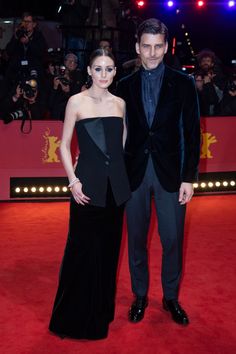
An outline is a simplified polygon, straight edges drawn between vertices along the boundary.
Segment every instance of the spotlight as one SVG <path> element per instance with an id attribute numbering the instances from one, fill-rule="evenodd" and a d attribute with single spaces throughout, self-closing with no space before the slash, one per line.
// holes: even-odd
<path id="1" fill-rule="evenodd" d="M 47 192 L 51 193 L 49 192 L 52 192 L 52 187 L 48 186 L 50 187 L 47 187 L 46 191 L 47 189 Z"/>
<path id="2" fill-rule="evenodd" d="M 67 192 L 68 190 L 68 188 L 64 186 L 62 189 L 63 192 Z"/>
<path id="3" fill-rule="evenodd" d="M 235 181 L 230 181 L 230 185 L 233 186 L 235 186 Z"/>
<path id="4" fill-rule="evenodd" d="M 203 0 L 199 0 L 198 2 L 197 0 L 197 7 L 199 8 L 203 8 L 205 6 L 205 2 Z"/>
<path id="5" fill-rule="evenodd" d="M 167 2 L 167 7 L 169 7 L 170 8 L 174 6 L 174 2 L 170 0 Z"/>
<path id="6" fill-rule="evenodd" d="M 214 185 L 212 182 L 209 182 L 208 185 L 208 187 L 212 188 Z"/>
<path id="7" fill-rule="evenodd" d="M 32 187 L 31 190 L 32 193 L 35 193 L 37 189 L 35 188 L 37 187 Z"/>
<path id="8" fill-rule="evenodd" d="M 39 187 L 39 192 L 42 193 L 44 192 L 44 187 Z"/>
<path id="9" fill-rule="evenodd" d="M 205 188 L 206 187 L 206 183 L 204 182 L 203 182 L 200 184 L 201 188 Z"/>
<path id="10" fill-rule="evenodd" d="M 60 189 L 57 185 L 54 189 L 55 192 L 59 192 L 60 190 Z"/>
<path id="11" fill-rule="evenodd" d="M 20 193 L 20 188 L 18 187 L 16 187 L 15 190 L 16 193 Z"/>
<path id="12" fill-rule="evenodd" d="M 231 8 L 235 6 L 235 1 L 234 0 L 230 0 L 229 2 L 228 0 L 228 7 Z"/>
<path id="13" fill-rule="evenodd" d="M 218 180 L 215 184 L 216 187 L 220 187 L 221 184 Z"/>
<path id="14" fill-rule="evenodd" d="M 28 188 L 26 187 L 23 188 L 24 193 L 27 193 L 28 192 Z"/>
<path id="15" fill-rule="evenodd" d="M 193 186 L 194 188 L 198 188 L 198 183 L 194 183 Z"/>
<path id="16" fill-rule="evenodd" d="M 228 186 L 228 182 L 227 181 L 223 181 L 223 186 L 226 187 Z"/>
<path id="17" fill-rule="evenodd" d="M 145 5 L 145 1 L 136 1 L 137 7 L 139 8 L 143 8 Z"/>

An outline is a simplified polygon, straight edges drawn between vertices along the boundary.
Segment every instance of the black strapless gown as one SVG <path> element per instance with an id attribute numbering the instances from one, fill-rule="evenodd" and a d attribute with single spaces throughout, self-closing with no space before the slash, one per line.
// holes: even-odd
<path id="1" fill-rule="evenodd" d="M 109 324 L 114 318 L 116 282 L 116 276 L 122 232 L 124 203 L 118 206 L 114 198 L 111 186 L 108 179 L 106 194 L 106 203 L 105 207 L 95 206 L 90 204 L 85 206 L 76 203 L 72 196 L 70 206 L 69 233 L 61 268 L 60 272 L 59 283 L 49 327 L 49 329 L 57 335 L 80 339 L 101 339 L 107 337 Z M 107 119 L 103 118 L 103 124 L 114 118 Z M 77 132 L 79 138 L 81 129 L 79 128 Z M 84 122 L 80 121 L 78 125 L 82 126 Z M 81 145 L 80 150 L 83 154 L 83 148 Z M 121 118 L 119 124 L 123 124 Z"/>

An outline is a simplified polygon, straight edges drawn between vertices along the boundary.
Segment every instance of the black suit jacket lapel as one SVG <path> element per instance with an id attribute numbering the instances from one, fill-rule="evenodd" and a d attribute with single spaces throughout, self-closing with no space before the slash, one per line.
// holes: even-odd
<path id="1" fill-rule="evenodd" d="M 133 107 L 136 107 L 137 112 L 137 116 L 141 123 L 145 129 L 149 129 L 146 116 L 143 105 L 142 94 L 141 74 L 139 70 L 133 78 L 129 88 L 130 90 L 130 95 L 132 99 L 132 103 Z"/>
<path id="2" fill-rule="evenodd" d="M 175 87 L 175 83 L 173 79 L 172 74 L 168 67 L 165 67 L 165 69 L 162 83 L 158 102 L 156 109 L 155 114 L 153 121 L 152 126 L 153 127 L 158 124 L 160 124 L 163 119 L 165 118 L 161 113 L 162 107 L 164 106 L 168 106 L 169 102 L 177 96 L 174 95 L 176 95 L 174 87 Z"/>

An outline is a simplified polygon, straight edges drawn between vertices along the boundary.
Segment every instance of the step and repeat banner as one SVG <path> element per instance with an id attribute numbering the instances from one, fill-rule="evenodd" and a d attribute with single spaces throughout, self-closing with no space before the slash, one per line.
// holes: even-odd
<path id="1" fill-rule="evenodd" d="M 200 168 L 200 172 L 204 173 L 213 172 L 225 172 L 236 171 L 236 117 L 205 117 L 201 119 L 201 151 Z"/>
<path id="2" fill-rule="evenodd" d="M 10 199 L 10 178 L 15 177 L 66 177 L 65 172 L 62 165 L 59 150 L 61 136 L 63 123 L 60 121 L 32 121 L 32 130 L 28 133 L 27 120 L 24 128 L 25 134 L 21 130 L 21 121 L 16 120 L 7 125 L 0 121 L 0 200 L 6 200 Z M 204 173 L 217 172 L 225 172 L 236 171 L 236 117 L 205 117 L 201 119 L 201 134 L 202 138 L 201 149 L 200 172 Z M 74 135 L 72 142 L 72 155 L 75 156 L 77 151 L 76 140 Z"/>

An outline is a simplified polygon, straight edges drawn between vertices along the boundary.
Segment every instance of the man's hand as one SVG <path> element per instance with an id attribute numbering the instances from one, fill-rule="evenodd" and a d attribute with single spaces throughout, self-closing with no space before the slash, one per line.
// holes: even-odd
<path id="1" fill-rule="evenodd" d="M 231 95 L 229 96 L 235 97 L 236 95 L 236 90 L 234 91 L 230 90 L 227 92 Z"/>
<path id="2" fill-rule="evenodd" d="M 23 92 L 23 91 L 20 86 L 20 84 L 18 84 L 16 90 L 15 94 L 12 96 L 12 100 L 15 102 L 17 102 L 20 97 L 22 96 Z"/>
<path id="3" fill-rule="evenodd" d="M 20 97 L 23 93 L 23 91 L 21 87 L 20 88 L 20 84 L 18 84 L 16 90 L 15 97 L 16 95 L 17 99 L 20 98 Z"/>
<path id="4" fill-rule="evenodd" d="M 180 187 L 179 194 L 179 201 L 181 205 L 183 205 L 189 202 L 191 199 L 194 193 L 193 185 L 192 183 L 182 182 Z"/>
<path id="5" fill-rule="evenodd" d="M 63 92 L 68 93 L 70 92 L 70 86 L 68 85 L 64 85 L 60 80 L 60 84 Z"/>
<path id="6" fill-rule="evenodd" d="M 28 44 L 29 42 L 29 37 L 26 35 L 24 35 L 24 36 L 20 38 L 20 42 L 23 44 Z"/>
<path id="7" fill-rule="evenodd" d="M 60 83 L 60 81 L 58 77 L 54 77 L 53 84 L 54 91 L 55 90 L 57 90 Z"/>

